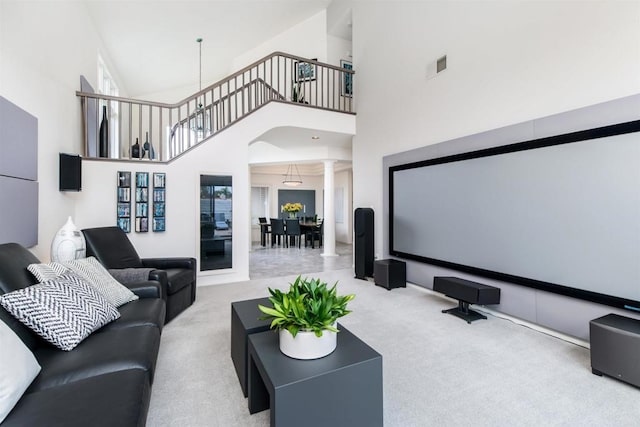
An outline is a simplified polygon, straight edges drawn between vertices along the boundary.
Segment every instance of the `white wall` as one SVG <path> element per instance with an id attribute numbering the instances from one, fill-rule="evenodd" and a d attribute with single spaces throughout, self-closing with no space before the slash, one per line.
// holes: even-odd
<path id="1" fill-rule="evenodd" d="M 394 1 L 390 2 L 354 2 L 353 19 L 353 41 L 357 121 L 357 136 L 353 138 L 354 207 L 373 207 L 376 212 L 382 214 L 382 157 L 386 155 L 614 99 L 640 92 L 640 2 L 509 2 L 505 1 L 427 2 Z M 427 66 L 442 54 L 448 54 L 448 69 L 431 80 L 426 77 Z M 384 222 L 380 215 L 375 215 L 376 255 L 381 256 Z"/>
<path id="2" fill-rule="evenodd" d="M 80 75 L 84 75 L 96 89 L 97 61 L 98 51 L 108 63 L 109 58 L 98 35 L 94 29 L 83 2 L 34 2 L 0 1 L 0 94 L 21 108 L 38 118 L 39 243 L 32 250 L 37 257 L 44 261 L 48 261 L 51 242 L 55 233 L 65 223 L 67 216 L 75 216 L 75 201 L 86 193 L 63 193 L 58 191 L 59 167 L 58 152 L 84 153 L 81 138 L 80 103 L 74 92 L 80 89 Z"/>
<path id="3" fill-rule="evenodd" d="M 235 58 L 229 71 L 229 74 L 239 70 L 252 63 L 276 51 L 287 53 L 293 55 L 311 59 L 316 58 L 321 62 L 326 62 L 327 52 L 326 11 L 324 10 L 294 26 L 288 30 L 268 40 L 251 50 Z"/>
<path id="4" fill-rule="evenodd" d="M 249 142 L 275 126 L 303 126 L 316 122 L 334 124 L 336 132 L 347 132 L 354 126 L 351 121 L 331 120 L 331 116 L 342 117 L 344 114 L 278 103 L 272 103 L 256 111 L 252 115 L 223 131 L 207 142 L 168 164 L 150 164 L 146 162 L 123 162 L 92 160 L 83 160 L 83 189 L 76 201 L 76 225 L 81 228 L 116 224 L 116 181 L 117 171 L 147 172 L 165 172 L 167 181 L 166 200 L 166 232 L 130 233 L 129 238 L 142 257 L 181 256 L 199 257 L 199 174 L 231 175 L 233 179 L 233 269 L 202 273 L 198 277 L 198 284 L 209 284 L 248 280 L 249 274 L 249 254 L 251 238 L 250 181 L 248 154 Z"/>
<path id="5" fill-rule="evenodd" d="M 340 61 L 345 60 L 351 62 L 353 61 L 352 54 L 352 44 L 350 40 L 343 39 L 339 37 L 328 35 L 327 38 L 328 47 L 327 45 L 328 55 L 327 62 L 332 65 L 341 66 Z"/>

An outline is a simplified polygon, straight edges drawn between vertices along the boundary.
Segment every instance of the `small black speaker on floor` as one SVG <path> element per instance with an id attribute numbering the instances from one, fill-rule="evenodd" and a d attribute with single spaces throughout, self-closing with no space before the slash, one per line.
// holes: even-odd
<path id="1" fill-rule="evenodd" d="M 59 172 L 59 191 L 81 191 L 82 187 L 81 182 L 81 156 L 62 153 L 60 153 Z"/>
<path id="2" fill-rule="evenodd" d="M 367 277 L 373 277 L 374 263 L 374 211 L 370 208 L 357 208 L 354 213 L 354 230 L 355 234 L 354 245 L 354 255 L 355 277 L 363 280 Z"/>

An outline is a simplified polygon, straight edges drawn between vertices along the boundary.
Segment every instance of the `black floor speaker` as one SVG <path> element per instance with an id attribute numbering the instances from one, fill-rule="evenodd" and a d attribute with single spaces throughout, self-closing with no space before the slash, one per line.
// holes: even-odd
<path id="1" fill-rule="evenodd" d="M 354 230 L 355 234 L 354 245 L 354 255 L 355 277 L 361 279 L 366 279 L 366 277 L 373 277 L 374 267 L 374 211 L 370 208 L 356 208 L 354 214 Z"/>

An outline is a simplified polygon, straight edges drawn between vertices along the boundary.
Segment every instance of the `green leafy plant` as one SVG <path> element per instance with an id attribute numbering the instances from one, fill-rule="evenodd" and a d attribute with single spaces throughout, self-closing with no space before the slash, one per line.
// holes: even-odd
<path id="1" fill-rule="evenodd" d="M 348 302 L 355 298 L 354 294 L 342 296 L 337 296 L 337 282 L 329 289 L 326 282 L 322 282 L 318 279 L 303 279 L 299 275 L 286 293 L 279 290 L 269 288 L 270 298 L 273 308 L 258 305 L 259 309 L 266 315 L 259 319 L 264 320 L 271 320 L 271 328 L 278 330 L 286 329 L 295 337 L 299 331 L 313 331 L 317 337 L 322 336 L 324 330 L 339 332 L 333 325 L 337 319 L 351 313 L 346 308 Z"/>

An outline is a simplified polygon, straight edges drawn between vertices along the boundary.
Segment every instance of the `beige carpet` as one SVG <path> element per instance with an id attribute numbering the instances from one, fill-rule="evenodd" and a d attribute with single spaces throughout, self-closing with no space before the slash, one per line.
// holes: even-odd
<path id="1" fill-rule="evenodd" d="M 340 320 L 344 325 L 383 355 L 384 401 L 384 422 L 389 427 L 475 425 L 484 426 L 640 426 L 640 390 L 610 378 L 594 376 L 590 371 L 589 350 L 493 316 L 470 324 L 440 311 L 455 305 L 454 301 L 411 285 L 405 289 L 386 290 L 364 281 L 353 279 L 352 269 L 311 274 L 332 283 L 338 280 L 339 294 L 356 293 L 356 298 L 350 305 L 354 312 Z M 164 328 L 148 419 L 148 426 L 269 426 L 269 411 L 249 415 L 230 357 L 230 302 L 266 296 L 266 286 L 286 288 L 294 276 L 198 288 L 197 303 Z"/>

